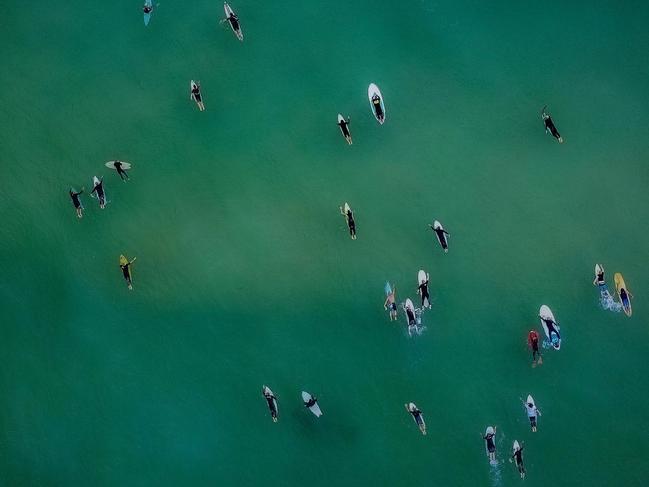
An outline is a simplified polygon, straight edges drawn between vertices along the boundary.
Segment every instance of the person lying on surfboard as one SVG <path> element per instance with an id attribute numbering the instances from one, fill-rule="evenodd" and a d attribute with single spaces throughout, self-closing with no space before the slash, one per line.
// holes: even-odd
<path id="1" fill-rule="evenodd" d="M 556 127 L 551 117 L 545 110 L 547 105 L 543 107 L 541 117 L 544 123 L 546 129 L 546 133 L 550 132 L 549 133 L 558 140 L 559 143 L 563 143 L 563 140 Z"/>
<path id="2" fill-rule="evenodd" d="M 376 116 L 379 120 L 383 120 L 384 116 L 383 111 L 381 105 L 381 98 L 376 94 L 375 93 L 372 97 L 372 102 L 376 115 Z"/>
<path id="3" fill-rule="evenodd" d="M 486 439 L 487 448 L 489 455 L 489 457 L 490 461 L 495 461 L 495 457 L 496 447 L 494 440 L 494 438 L 496 434 L 496 429 L 497 429 L 494 425 L 493 432 L 494 433 L 489 433 L 482 437 L 485 441 Z"/>
<path id="4" fill-rule="evenodd" d="M 313 406 L 317 403 L 317 398 L 314 396 L 312 396 L 308 401 L 304 402 L 305 407 L 309 408 Z"/>
<path id="5" fill-rule="evenodd" d="M 126 172 L 123 168 L 122 162 L 120 161 L 115 161 L 113 164 L 118 174 L 123 181 L 127 181 L 129 178 L 128 174 Z"/>
<path id="6" fill-rule="evenodd" d="M 539 348 L 539 335 L 535 330 L 531 330 L 528 334 L 528 346 L 532 349 L 533 357 L 533 362 L 532 367 L 536 367 L 537 363 L 537 359 L 536 357 L 538 354 L 538 364 L 542 366 L 542 357 Z"/>
<path id="7" fill-rule="evenodd" d="M 345 216 L 348 225 L 349 231 L 351 238 L 355 240 L 356 238 L 356 230 L 354 217 L 351 208 L 345 213 L 343 207 L 339 207 L 342 215 Z"/>
<path id="8" fill-rule="evenodd" d="M 130 273 L 130 266 L 136 259 L 137 258 L 133 258 L 131 261 L 125 260 L 125 262 L 124 263 L 120 263 L 120 267 L 123 273 L 124 279 L 126 280 L 128 287 L 129 290 L 132 290 L 132 281 Z"/>
<path id="9" fill-rule="evenodd" d="M 201 101 L 200 86 L 197 82 L 191 90 L 191 92 L 195 99 L 197 103 L 200 103 Z"/>
<path id="10" fill-rule="evenodd" d="M 520 446 L 513 454 L 510 458 L 510 464 L 514 458 L 515 459 L 518 470 L 520 474 L 521 479 L 525 478 L 525 470 L 523 462 L 522 453 L 522 452 L 524 448 L 524 444 L 521 444 Z"/>
<path id="11" fill-rule="evenodd" d="M 396 287 L 394 287 L 391 292 L 386 298 L 384 305 L 384 310 L 389 310 L 390 320 L 392 321 L 397 319 L 397 315 L 396 292 Z"/>
<path id="12" fill-rule="evenodd" d="M 633 297 L 632 293 L 628 290 L 627 289 L 621 288 L 619 292 L 621 302 L 624 304 L 628 302 L 629 298 L 633 298 Z"/>
<path id="13" fill-rule="evenodd" d="M 83 212 L 83 207 L 79 198 L 80 195 L 84 192 L 84 188 L 82 188 L 80 192 L 76 192 L 71 188 L 70 187 L 69 194 L 70 196 L 74 206 L 76 210 L 77 216 L 78 218 L 82 218 L 83 215 L 82 210 Z"/>
<path id="14" fill-rule="evenodd" d="M 348 117 L 346 121 L 344 119 L 337 123 L 337 125 L 341 128 L 343 135 L 346 139 L 350 139 L 351 135 L 348 126 L 350 122 L 350 117 Z"/>
<path id="15" fill-rule="evenodd" d="M 593 282 L 593 285 L 596 285 L 600 287 L 605 285 L 606 284 L 604 274 L 604 268 L 599 268 L 601 269 L 597 274 Z"/>
<path id="16" fill-rule="evenodd" d="M 541 412 L 537 408 L 534 403 L 530 403 L 522 401 L 526 409 L 527 415 L 530 422 L 532 432 L 537 432 L 537 415 L 541 417 Z"/>
<path id="17" fill-rule="evenodd" d="M 448 250 L 448 243 L 445 237 L 445 236 L 449 236 L 450 238 L 450 233 L 447 232 L 447 231 L 440 227 L 441 228 L 435 228 L 434 224 L 429 224 L 429 226 L 436 234 L 440 243 L 445 251 L 447 252 Z"/>
<path id="18" fill-rule="evenodd" d="M 429 292 L 428 287 L 429 281 L 428 274 L 426 279 L 427 280 L 419 284 L 418 288 L 417 293 L 421 295 L 421 306 L 424 310 L 426 307 L 431 308 Z"/>
<path id="19" fill-rule="evenodd" d="M 238 17 L 233 11 L 228 17 L 222 20 L 221 19 L 221 23 L 228 21 L 234 31 L 238 31 L 240 30 L 240 26 Z"/>
<path id="20" fill-rule="evenodd" d="M 91 190 L 91 195 L 92 193 L 96 193 L 97 197 L 99 200 L 100 208 L 103 209 L 105 208 L 105 193 L 103 189 L 103 176 L 99 181 L 99 183 L 94 186 L 92 192 Z"/>

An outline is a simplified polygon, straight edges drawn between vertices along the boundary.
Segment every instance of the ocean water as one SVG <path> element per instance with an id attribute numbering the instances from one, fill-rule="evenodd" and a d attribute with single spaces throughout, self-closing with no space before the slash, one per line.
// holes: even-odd
<path id="1" fill-rule="evenodd" d="M 649 7 L 646 2 L 385 2 L 232 2 L 246 35 L 242 44 L 219 22 L 221 2 L 161 2 L 145 29 L 139 2 L 5 2 L 0 40 L 4 61 L 0 71 L 0 333 L 0 484 L 14 486 L 293 485 L 328 486 L 374 485 L 511 486 L 522 482 L 507 457 L 514 439 L 525 443 L 526 486 L 644 486 L 649 482 L 649 430 L 646 419 L 649 328 L 644 303 L 648 293 L 649 141 Z M 399 300 L 415 296 L 417 270 L 430 272 L 433 309 L 424 313 L 425 334 L 409 339 L 403 316 L 391 324 L 382 308 L 384 281 L 395 282 Z M 562 327 L 562 349 L 545 351 L 543 365 L 532 369 L 526 338 L 542 303 L 550 306 Z M 613 272 L 622 272 L 635 298 L 632 318 L 599 308 L 599 292 L 591 284 L 595 262 L 604 264 L 611 289 Z M 104 176 L 109 205 L 104 211 L 85 193 L 85 217 L 78 221 L 66 192 L 70 186 L 90 188 L 93 175 Z M 370 113 L 366 90 L 371 81 L 381 87 L 387 110 L 387 122 L 380 127 Z M 498 425 L 499 467 L 489 467 L 481 436 L 487 425 Z M 518 397 L 532 393 L 543 414 L 533 434 Z M 451 234 L 449 253 L 443 255 L 426 224 L 438 218 Z M 561 145 L 544 133 L 539 111 L 546 103 L 566 143 Z M 337 207 L 347 200 L 355 210 L 359 239 L 351 241 Z M 117 263 L 121 253 L 136 257 L 133 292 L 127 290 Z M 272 387 L 280 403 L 280 420 L 272 424 L 261 391 L 262 383 Z M 131 181 L 124 184 L 103 162 L 117 158 L 132 162 Z M 324 416 L 316 420 L 300 403 L 302 389 L 318 395 Z M 423 437 L 403 407 L 413 400 L 424 413 L 429 433 Z M 201 80 L 206 112 L 199 112 L 187 93 L 190 78 Z M 354 145 L 345 144 L 334 121 L 338 112 L 350 116 Z"/>

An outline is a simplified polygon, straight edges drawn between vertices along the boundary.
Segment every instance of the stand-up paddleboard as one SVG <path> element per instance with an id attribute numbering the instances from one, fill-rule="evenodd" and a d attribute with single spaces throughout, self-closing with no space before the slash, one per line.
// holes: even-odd
<path id="1" fill-rule="evenodd" d="M 202 99 L 202 95 L 199 90 L 199 94 L 197 95 L 194 94 L 193 91 L 195 88 L 199 88 L 200 91 L 200 84 L 197 84 L 194 80 L 190 80 L 190 99 L 194 100 L 196 103 L 200 111 L 204 111 L 205 107 Z"/>
<path id="2" fill-rule="evenodd" d="M 308 407 L 308 408 L 316 417 L 320 417 L 323 414 L 317 402 L 313 405 Z M 307 392 L 303 391 L 301 393 L 303 401 L 305 405 L 305 407 L 309 400 L 311 400 L 313 396 Z"/>
<path id="3" fill-rule="evenodd" d="M 554 349 L 559 350 L 561 345 L 560 327 L 557 323 L 551 310 L 547 305 L 541 305 L 539 312 L 540 322 L 542 327 L 549 342 L 550 342 Z M 550 321 L 549 325 L 547 321 Z"/>
<path id="4" fill-rule="evenodd" d="M 105 163 L 105 166 L 111 169 L 116 170 L 115 165 L 116 162 L 120 162 L 121 164 L 122 169 L 127 170 L 131 169 L 131 164 L 127 162 L 121 161 L 109 161 Z"/>
<path id="5" fill-rule="evenodd" d="M 226 17 L 234 33 L 238 40 L 243 41 L 243 35 L 240 24 L 237 17 L 237 20 L 233 22 L 230 18 L 231 15 L 237 16 L 227 2 L 224 2 L 224 9 Z"/>
<path id="6" fill-rule="evenodd" d="M 492 454 L 490 454 L 488 447 L 488 442 L 485 438 L 485 451 L 492 465 L 496 465 L 497 464 L 497 460 L 495 458 L 495 450 L 493 453 L 493 457 L 492 459 Z M 490 426 L 488 426 L 485 431 L 485 437 L 489 435 L 493 435 L 492 440 L 495 448 L 496 444 L 496 433 L 494 427 Z"/>
<path id="7" fill-rule="evenodd" d="M 444 232 L 444 229 L 442 225 L 439 221 L 435 220 L 433 224 L 433 229 L 440 245 L 446 254 L 448 251 L 448 240 L 447 236 Z"/>
<path id="8" fill-rule="evenodd" d="M 106 202 L 106 194 L 104 190 L 102 195 L 101 195 L 97 192 L 96 196 L 99 201 L 100 207 L 102 209 L 104 209 Z M 101 183 L 100 179 L 95 176 L 93 176 L 93 191 L 98 185 L 102 184 Z M 91 193 L 91 197 L 93 195 L 92 191 Z"/>
<path id="9" fill-rule="evenodd" d="M 381 124 L 385 123 L 386 112 L 382 95 L 378 87 L 373 83 L 371 83 L 368 88 L 368 99 L 369 99 L 372 111 L 377 121 Z M 378 96 L 379 103 L 377 104 L 374 103 L 374 96 Z"/>
<path id="10" fill-rule="evenodd" d="M 422 413 L 416 414 L 418 415 L 412 414 L 419 409 L 417 407 L 414 403 L 411 402 L 405 405 L 406 410 L 410 413 L 422 434 L 426 436 L 426 425 Z"/>
<path id="11" fill-rule="evenodd" d="M 343 136 L 349 145 L 353 144 L 352 143 L 352 139 L 350 130 L 347 124 L 347 129 L 349 133 L 350 134 L 346 134 L 341 125 L 340 126 L 341 122 L 346 122 L 345 118 L 340 114 L 339 113 L 337 119 L 339 127 Z"/>
<path id="12" fill-rule="evenodd" d="M 144 12 L 143 17 L 144 15 L 144 26 L 148 26 L 149 23 L 151 18 L 152 12 L 152 10 L 148 12 Z M 152 9 L 153 5 L 152 4 L 152 0 L 145 0 L 144 5 L 146 7 L 148 7 Z"/>
<path id="13" fill-rule="evenodd" d="M 617 293 L 624 312 L 628 317 L 632 316 L 632 308 L 630 298 L 630 296 L 623 277 L 620 273 L 614 273 L 614 280 Z"/>
<path id="14" fill-rule="evenodd" d="M 262 387 L 262 393 L 266 399 L 273 422 L 277 422 L 278 418 L 278 403 L 271 389 L 264 384 Z"/>

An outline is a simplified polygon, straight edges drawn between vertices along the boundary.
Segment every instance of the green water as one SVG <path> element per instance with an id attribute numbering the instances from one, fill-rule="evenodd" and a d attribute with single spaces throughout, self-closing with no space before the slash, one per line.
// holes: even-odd
<path id="1" fill-rule="evenodd" d="M 514 439 L 526 442 L 527 486 L 645 486 L 649 481 L 646 297 L 649 293 L 648 245 L 649 7 L 645 2 L 412 2 L 316 2 L 234 2 L 246 37 L 240 44 L 226 26 L 219 26 L 220 1 L 162 2 L 146 29 L 138 2 L 7 2 L 3 6 L 0 112 L 0 318 L 0 484 L 15 486 L 217 485 L 340 486 L 378 485 L 513 486 L 521 482 L 506 456 Z M 419 268 L 429 270 L 434 308 L 423 316 L 428 331 L 415 339 L 408 339 L 403 320 L 390 324 L 382 308 L 384 280 L 396 282 L 399 298 L 414 297 Z M 591 277 L 595 261 L 623 274 L 635 297 L 633 318 L 599 309 Z M 563 349 L 546 353 L 544 365 L 533 370 L 525 338 L 544 302 L 562 323 Z M 78 221 L 66 192 L 69 186 L 90 188 L 92 175 L 103 175 L 110 204 L 103 211 L 85 194 L 85 217 Z M 387 123 L 380 127 L 370 114 L 366 91 L 370 81 L 380 85 L 387 107 Z M 499 469 L 489 468 L 480 435 L 488 424 L 498 425 Z M 544 133 L 538 111 L 547 103 L 566 142 L 561 146 Z M 450 253 L 443 255 L 426 225 L 437 218 L 452 232 Z M 532 392 L 543 414 L 533 435 L 518 397 Z M 359 239 L 351 242 L 337 207 L 346 200 L 355 208 Z M 424 411 L 430 434 L 421 436 L 402 405 L 411 399 Z M 120 252 L 134 257 L 134 292 L 127 291 L 117 264 Z M 265 383 L 279 396 L 280 421 L 273 425 L 260 392 Z M 125 184 L 102 163 L 117 158 L 132 162 L 131 181 Z M 317 421 L 300 403 L 303 388 L 318 395 L 324 416 Z M 200 78 L 207 111 L 200 113 L 188 98 L 188 81 Z M 334 123 L 338 112 L 351 116 L 354 145 L 347 146 Z"/>

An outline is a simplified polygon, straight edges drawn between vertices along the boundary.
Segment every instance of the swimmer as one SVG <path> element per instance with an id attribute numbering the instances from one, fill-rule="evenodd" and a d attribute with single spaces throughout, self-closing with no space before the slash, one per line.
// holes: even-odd
<path id="1" fill-rule="evenodd" d="M 317 404 L 317 399 L 315 396 L 311 396 L 311 397 L 308 401 L 304 401 L 304 403 L 305 407 L 309 408 Z"/>
<path id="2" fill-rule="evenodd" d="M 136 261 L 136 257 L 129 261 L 122 255 L 120 258 L 120 267 L 123 273 L 124 279 L 126 280 L 129 290 L 133 290 L 132 284 L 132 280 L 130 272 L 130 267 L 132 263 Z"/>
<path id="3" fill-rule="evenodd" d="M 350 235 L 353 240 L 357 239 L 356 238 L 356 230 L 354 217 L 351 209 L 350 207 L 346 213 L 341 205 L 341 207 L 339 207 L 341 215 L 345 216 L 349 230 Z"/>
<path id="4" fill-rule="evenodd" d="M 514 458 L 515 459 L 518 470 L 520 474 L 521 479 L 525 479 L 525 470 L 523 462 L 522 453 L 523 448 L 524 450 L 524 443 L 515 449 L 513 455 L 509 458 L 510 464 Z"/>
<path id="5" fill-rule="evenodd" d="M 114 161 L 113 165 L 117 171 L 118 174 L 123 181 L 128 181 L 129 177 L 126 172 L 123 168 L 123 166 L 122 162 L 118 161 Z"/>
<path id="6" fill-rule="evenodd" d="M 532 432 L 537 432 L 537 415 L 541 417 L 541 412 L 537 408 L 534 403 L 525 401 L 520 398 L 526 410 L 528 418 L 530 422 Z"/>
<path id="7" fill-rule="evenodd" d="M 83 217 L 83 207 L 79 197 L 83 192 L 84 194 L 84 188 L 82 188 L 80 192 L 76 192 L 71 188 L 70 187 L 69 194 L 76 210 L 76 211 L 78 219 Z"/>
<path id="8" fill-rule="evenodd" d="M 145 4 L 143 7 L 143 11 L 145 14 L 153 12 L 152 11 L 154 6 Z"/>
<path id="9" fill-rule="evenodd" d="M 426 307 L 431 308 L 430 299 L 428 288 L 429 280 L 429 276 L 427 273 L 426 277 L 426 281 L 419 284 L 418 288 L 417 293 L 421 295 L 421 306 L 424 310 Z"/>
<path id="10" fill-rule="evenodd" d="M 493 426 L 493 433 L 487 433 L 483 438 L 486 442 L 487 449 L 490 462 L 496 462 L 496 447 L 494 439 L 496 432 L 497 427 Z"/>
<path id="11" fill-rule="evenodd" d="M 273 393 L 267 388 L 263 388 L 263 394 L 267 402 L 271 415 L 273 422 L 277 422 L 278 416 L 278 412 L 276 406 L 276 399 Z"/>
<path id="12" fill-rule="evenodd" d="M 429 224 L 429 226 L 437 236 L 438 240 L 443 248 L 444 252 L 448 253 L 448 242 L 446 238 L 446 235 L 450 237 L 450 233 L 449 233 L 441 227 L 441 224 L 437 229 L 433 224 Z"/>
<path id="13" fill-rule="evenodd" d="M 397 319 L 397 315 L 396 292 L 396 287 L 394 287 L 389 295 L 388 294 L 384 303 L 384 309 L 389 310 L 390 320 L 392 321 Z"/>
<path id="14" fill-rule="evenodd" d="M 559 143 L 563 143 L 563 139 L 559 133 L 551 117 L 545 110 L 547 105 L 543 107 L 541 117 L 544 123 L 546 129 L 546 133 L 550 132 L 549 133 L 558 140 Z"/>
<path id="15" fill-rule="evenodd" d="M 91 193 L 96 193 L 97 196 L 99 200 L 99 204 L 101 209 L 105 209 L 105 193 L 103 189 L 103 177 L 102 177 L 97 184 L 95 184 Z"/>
<path id="16" fill-rule="evenodd" d="M 384 114 L 381 105 L 381 98 L 376 94 L 374 94 L 371 99 L 376 115 L 377 118 L 382 122 L 384 118 Z"/>
<path id="17" fill-rule="evenodd" d="M 349 144 L 352 144 L 352 139 L 350 131 L 348 126 L 350 122 L 350 117 L 348 117 L 347 120 L 342 120 L 337 123 L 337 124 L 340 128 L 343 136 Z"/>
<path id="18" fill-rule="evenodd" d="M 532 350 L 533 356 L 533 360 L 532 367 L 536 367 L 537 363 L 541 366 L 543 362 L 542 360 L 542 356 L 539 349 L 539 337 L 538 333 L 534 330 L 530 330 L 528 334 L 528 345 Z M 538 363 L 537 360 L 537 354 L 538 356 Z"/>

